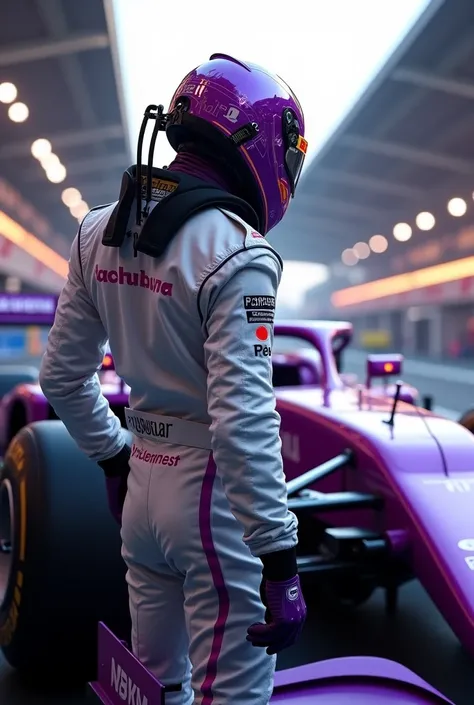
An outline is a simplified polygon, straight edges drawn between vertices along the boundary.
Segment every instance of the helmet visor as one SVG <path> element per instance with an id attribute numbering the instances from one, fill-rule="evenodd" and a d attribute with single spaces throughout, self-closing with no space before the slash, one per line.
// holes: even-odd
<path id="1" fill-rule="evenodd" d="M 296 146 L 289 145 L 286 151 L 285 160 L 285 167 L 290 183 L 291 191 L 293 196 L 300 177 L 307 151 L 308 143 L 302 136 L 298 136 Z"/>
<path id="2" fill-rule="evenodd" d="M 300 177 L 308 147 L 308 143 L 300 133 L 300 125 L 297 116 L 291 108 L 287 108 L 283 111 L 282 120 L 283 135 L 286 149 L 285 154 L 285 169 L 290 183 L 291 195 L 294 196 L 295 190 Z"/>

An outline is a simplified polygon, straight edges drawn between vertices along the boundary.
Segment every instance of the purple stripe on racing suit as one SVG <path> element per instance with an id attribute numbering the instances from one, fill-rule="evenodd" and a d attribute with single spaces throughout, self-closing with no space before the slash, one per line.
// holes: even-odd
<path id="1" fill-rule="evenodd" d="M 199 519 L 202 544 L 205 552 L 218 598 L 219 609 L 217 618 L 215 623 L 211 651 L 207 667 L 205 679 L 200 689 L 203 695 L 202 705 L 212 705 L 213 699 L 212 686 L 217 674 L 218 661 L 223 642 L 225 626 L 230 610 L 230 602 L 219 560 L 214 544 L 212 535 L 211 516 L 212 493 L 217 469 L 211 453 L 207 466 L 203 482 L 200 500 Z"/>

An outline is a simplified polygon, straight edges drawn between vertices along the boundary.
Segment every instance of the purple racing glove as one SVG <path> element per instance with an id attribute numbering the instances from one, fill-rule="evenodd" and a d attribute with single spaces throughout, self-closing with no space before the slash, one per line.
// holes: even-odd
<path id="1" fill-rule="evenodd" d="M 109 509 L 116 522 L 121 526 L 123 505 L 127 491 L 127 482 L 129 471 L 129 460 L 131 451 L 129 446 L 125 445 L 118 454 L 113 457 L 98 463 L 104 472 Z"/>
<path id="2" fill-rule="evenodd" d="M 263 577 L 261 588 L 262 600 L 266 608 L 265 623 L 252 624 L 247 631 L 247 639 L 253 646 L 266 647 L 268 655 L 276 654 L 294 644 L 301 633 L 306 617 L 307 611 L 296 567 L 296 554 L 293 548 L 288 551 L 282 551 L 271 554 L 271 566 L 266 560 L 267 556 L 261 557 L 264 564 Z M 266 575 L 280 578 L 291 571 L 294 575 L 286 579 L 269 579 Z M 275 562 L 280 556 L 283 564 L 275 569 Z"/>

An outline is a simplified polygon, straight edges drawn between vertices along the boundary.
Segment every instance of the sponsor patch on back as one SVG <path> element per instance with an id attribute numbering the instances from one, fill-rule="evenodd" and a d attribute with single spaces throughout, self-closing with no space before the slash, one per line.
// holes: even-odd
<path id="1" fill-rule="evenodd" d="M 98 282 L 118 285 L 122 286 L 124 285 L 143 288 L 165 296 L 172 296 L 172 283 L 147 275 L 143 269 L 138 272 L 128 272 L 122 266 L 117 270 L 109 270 L 100 268 L 96 263 L 95 272 L 95 277 Z"/>

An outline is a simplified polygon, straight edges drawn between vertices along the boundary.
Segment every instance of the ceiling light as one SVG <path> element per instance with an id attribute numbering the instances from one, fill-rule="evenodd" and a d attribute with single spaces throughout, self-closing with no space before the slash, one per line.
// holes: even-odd
<path id="1" fill-rule="evenodd" d="M 331 301 L 336 307 L 353 305 L 416 290 L 449 282 L 459 281 L 471 276 L 474 269 L 474 255 L 454 261 L 446 262 L 442 264 L 430 266 L 425 268 L 368 282 L 360 286 L 343 289 L 332 294 Z"/>
<path id="2" fill-rule="evenodd" d="M 0 102 L 5 104 L 9 104 L 15 101 L 18 93 L 17 89 L 15 85 L 9 82 L 4 82 L 0 84 Z"/>
<path id="3" fill-rule="evenodd" d="M 31 152 L 33 156 L 37 159 L 41 159 L 45 157 L 50 154 L 52 150 L 52 146 L 50 142 L 46 139 L 41 138 L 34 141 L 31 147 Z"/>
<path id="4" fill-rule="evenodd" d="M 63 190 L 61 195 L 61 199 L 65 206 L 71 208 L 79 204 L 82 200 L 82 196 L 79 190 L 75 188 L 70 187 Z"/>
<path id="5" fill-rule="evenodd" d="M 409 224 L 405 223 L 399 223 L 394 226 L 393 230 L 393 234 L 394 238 L 400 242 L 404 242 L 409 240 L 412 235 L 412 229 Z"/>
<path id="6" fill-rule="evenodd" d="M 51 167 L 46 170 L 46 175 L 49 181 L 53 183 L 60 183 L 66 179 L 67 173 L 66 168 L 60 163 Z"/>
<path id="7" fill-rule="evenodd" d="M 13 104 L 9 106 L 8 114 L 9 118 L 14 122 L 19 123 L 26 121 L 29 115 L 29 109 L 24 103 L 18 102 Z"/>
<path id="8" fill-rule="evenodd" d="M 447 205 L 447 209 L 450 214 L 455 217 L 461 217 L 466 213 L 467 209 L 467 203 L 461 198 L 456 197 L 450 200 Z"/>
<path id="9" fill-rule="evenodd" d="M 343 251 L 341 255 L 341 261 L 347 266 L 353 266 L 357 263 L 359 258 L 352 248 L 348 248 Z"/>
<path id="10" fill-rule="evenodd" d="M 382 253 L 386 251 L 388 247 L 388 240 L 383 235 L 377 234 L 371 237 L 369 241 L 369 246 L 374 253 Z"/>
<path id="11" fill-rule="evenodd" d="M 31 255 L 34 259 L 40 262 L 64 279 L 66 279 L 68 272 L 68 262 L 62 257 L 44 243 L 27 231 L 20 225 L 0 210 L 0 233 L 7 239 L 17 245 L 24 251 Z"/>
<path id="12" fill-rule="evenodd" d="M 49 153 L 39 158 L 39 161 L 44 170 L 47 171 L 55 168 L 61 165 L 59 157 L 53 153 Z"/>
<path id="13" fill-rule="evenodd" d="M 72 216 L 78 219 L 82 219 L 89 211 L 90 209 L 87 203 L 81 200 L 80 202 L 70 207 L 70 211 Z"/>
<path id="14" fill-rule="evenodd" d="M 367 243 L 363 242 L 357 242 L 352 249 L 355 254 L 358 258 L 359 259 L 366 259 L 370 254 L 370 249 Z"/>
<path id="15" fill-rule="evenodd" d="M 419 229 L 423 231 L 428 231 L 432 229 L 435 225 L 436 221 L 434 216 L 429 212 L 420 212 L 416 217 L 416 224 Z"/>

